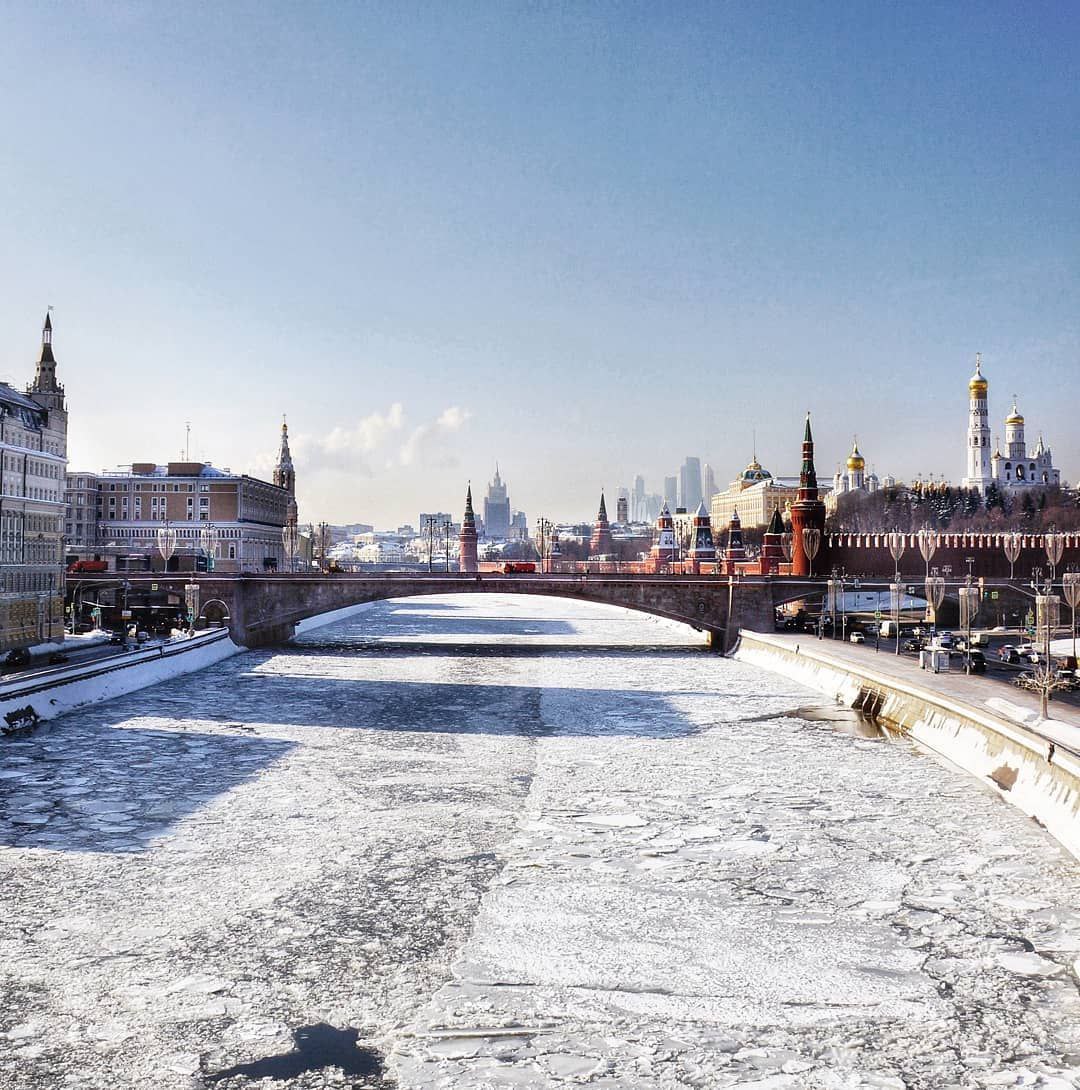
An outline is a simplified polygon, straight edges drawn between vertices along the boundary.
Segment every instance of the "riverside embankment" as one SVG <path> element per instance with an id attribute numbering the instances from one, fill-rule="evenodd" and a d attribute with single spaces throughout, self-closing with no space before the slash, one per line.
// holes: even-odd
<path id="1" fill-rule="evenodd" d="M 981 780 L 1045 827 L 1072 854 L 1080 858 L 1080 725 L 1073 709 L 1052 706 L 1052 718 L 1041 719 L 1034 696 L 1012 691 L 990 679 L 923 672 L 910 660 L 885 654 L 875 655 L 864 648 L 784 634 L 742 632 L 735 657 L 807 685 L 847 707 L 861 709 Z"/>
<path id="2" fill-rule="evenodd" d="M 75 709 L 140 690 L 177 676 L 205 668 L 242 651 L 230 638 L 226 629 L 203 632 L 191 637 L 160 642 L 86 662 L 37 671 L 0 684 L 0 728 L 11 729 L 60 716 Z"/>

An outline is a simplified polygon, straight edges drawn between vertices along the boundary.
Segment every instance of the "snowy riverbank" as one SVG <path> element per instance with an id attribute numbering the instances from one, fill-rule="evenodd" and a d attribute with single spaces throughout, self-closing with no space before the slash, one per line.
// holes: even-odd
<path id="1" fill-rule="evenodd" d="M 904 734 L 970 774 L 1048 829 L 1074 856 L 1080 858 L 1080 727 L 1071 722 L 1040 718 L 1018 693 L 1009 701 L 1010 690 L 991 680 L 924 674 L 906 660 L 894 661 L 890 655 L 873 657 L 857 649 L 784 635 L 742 632 L 736 658 L 800 682 L 850 708 L 867 708 Z"/>
<path id="2" fill-rule="evenodd" d="M 52 719 L 78 708 L 114 698 L 210 666 L 244 650 L 233 642 L 226 630 L 213 630 L 144 647 L 85 663 L 63 666 L 0 684 L 0 716 L 9 726 L 28 725 L 35 721 Z"/>

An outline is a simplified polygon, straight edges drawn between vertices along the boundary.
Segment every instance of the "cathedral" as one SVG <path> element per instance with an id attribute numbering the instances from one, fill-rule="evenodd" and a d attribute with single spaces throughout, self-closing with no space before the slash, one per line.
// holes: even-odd
<path id="1" fill-rule="evenodd" d="M 995 444 L 994 454 L 990 454 L 990 429 L 988 411 L 988 381 L 981 371 L 981 354 L 976 355 L 976 371 L 969 381 L 969 418 L 967 438 L 967 473 L 962 482 L 963 487 L 975 489 L 984 494 L 992 484 L 1002 491 L 1014 491 L 1030 488 L 1042 488 L 1060 485 L 1060 471 L 1053 466 L 1051 450 L 1045 445 L 1041 436 L 1034 450 L 1027 450 L 1025 435 L 1025 420 L 1018 410 L 1015 397 L 1011 411 L 1005 420 L 1006 453 L 1002 453 L 999 444 Z"/>
<path id="2" fill-rule="evenodd" d="M 853 443 L 852 451 L 846 462 L 846 472 L 838 466 L 834 476 L 832 490 L 826 497 L 826 507 L 830 514 L 835 511 L 839 497 L 845 494 L 857 491 L 872 493 L 880 490 L 881 482 L 873 469 L 867 474 L 865 459 L 859 450 L 856 439 Z"/>

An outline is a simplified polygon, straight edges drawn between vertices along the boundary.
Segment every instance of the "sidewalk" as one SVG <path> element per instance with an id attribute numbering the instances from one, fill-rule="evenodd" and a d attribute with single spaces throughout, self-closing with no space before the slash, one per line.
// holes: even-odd
<path id="1" fill-rule="evenodd" d="M 752 633 L 793 651 L 798 647 L 800 654 L 831 661 L 844 666 L 933 692 L 1022 726 L 1050 741 L 1068 746 L 1080 754 L 1080 710 L 1073 706 L 1051 699 L 1049 707 L 1050 717 L 1044 720 L 1039 715 L 1039 696 L 983 675 L 965 675 L 961 668 L 938 674 L 919 668 L 917 660 L 882 649 L 876 652 L 871 644 L 855 645 L 837 640 L 818 640 L 812 634 L 775 633 Z"/>

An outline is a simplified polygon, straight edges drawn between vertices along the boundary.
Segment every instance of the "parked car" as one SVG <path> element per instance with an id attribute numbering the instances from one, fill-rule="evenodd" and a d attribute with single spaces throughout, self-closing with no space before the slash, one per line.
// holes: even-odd
<path id="1" fill-rule="evenodd" d="M 849 641 L 853 644 L 861 644 L 865 643 L 865 635 L 860 631 L 853 631 L 849 636 Z"/>
<path id="2" fill-rule="evenodd" d="M 1080 690 L 1080 678 L 1078 678 L 1076 670 L 1064 668 L 1057 671 L 1056 679 L 1062 686 L 1064 691 L 1073 692 Z"/>

